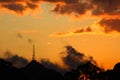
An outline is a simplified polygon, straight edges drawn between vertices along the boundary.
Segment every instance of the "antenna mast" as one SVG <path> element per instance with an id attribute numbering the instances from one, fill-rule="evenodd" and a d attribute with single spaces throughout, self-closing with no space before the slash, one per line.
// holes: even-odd
<path id="1" fill-rule="evenodd" d="M 35 60 L 35 45 L 33 43 L 33 51 L 32 60 Z"/>

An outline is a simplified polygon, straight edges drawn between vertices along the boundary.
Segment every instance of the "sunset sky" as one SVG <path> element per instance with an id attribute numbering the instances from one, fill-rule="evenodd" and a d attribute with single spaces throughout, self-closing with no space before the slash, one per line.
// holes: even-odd
<path id="1" fill-rule="evenodd" d="M 36 58 L 38 59 L 43 58 L 47 58 L 53 61 L 57 62 L 59 58 L 59 54 L 64 48 L 64 46 L 69 45 L 73 46 L 76 50 L 83 53 L 87 56 L 93 56 L 94 60 L 96 60 L 99 65 L 105 67 L 103 68 L 109 69 L 113 68 L 114 64 L 115 64 L 120 61 L 120 0 L 0 0 L 0 51 L 0 55 L 3 56 L 5 51 L 8 50 L 12 51 L 12 52 L 25 57 L 28 59 L 31 59 L 32 53 L 32 45 L 34 42 L 36 49 Z"/>

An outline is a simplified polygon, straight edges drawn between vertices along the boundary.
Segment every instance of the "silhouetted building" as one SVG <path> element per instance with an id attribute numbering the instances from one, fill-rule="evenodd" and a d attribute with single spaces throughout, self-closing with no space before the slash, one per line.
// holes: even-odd
<path id="1" fill-rule="evenodd" d="M 35 45 L 33 43 L 33 51 L 32 60 L 35 60 Z"/>
<path id="2" fill-rule="evenodd" d="M 64 77 L 59 73 L 54 70 L 50 69 L 47 68 L 42 65 L 36 61 L 34 60 L 32 60 L 23 70 L 25 75 L 27 76 L 28 80 L 64 80 Z"/>

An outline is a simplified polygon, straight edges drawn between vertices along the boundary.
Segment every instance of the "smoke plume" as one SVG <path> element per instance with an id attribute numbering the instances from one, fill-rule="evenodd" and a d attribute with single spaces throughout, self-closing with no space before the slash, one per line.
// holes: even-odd
<path id="1" fill-rule="evenodd" d="M 18 33 L 17 32 L 17 37 L 21 39 L 23 38 L 22 34 Z"/>

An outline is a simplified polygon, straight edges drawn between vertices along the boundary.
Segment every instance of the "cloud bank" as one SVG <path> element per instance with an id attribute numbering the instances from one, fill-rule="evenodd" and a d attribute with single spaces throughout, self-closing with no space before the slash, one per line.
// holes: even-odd
<path id="1" fill-rule="evenodd" d="M 62 32 L 57 32 L 50 35 L 50 37 L 63 37 L 76 35 L 87 34 L 98 34 L 111 35 L 111 34 L 114 35 L 115 34 L 116 36 L 116 34 L 120 35 L 120 19 L 103 19 L 94 24 L 89 27 L 81 28 L 77 28 L 70 31 Z"/>
<path id="2" fill-rule="evenodd" d="M 91 17 L 96 17 L 102 19 L 98 22 L 94 24 L 97 24 L 99 25 L 99 31 L 102 31 L 100 32 L 107 34 L 105 33 L 109 34 L 107 33 L 118 32 L 119 34 L 120 30 L 120 16 L 119 18 L 120 14 L 120 0 L 75 0 L 73 1 L 75 2 L 70 2 L 74 0 L 72 0 L 68 1 L 68 0 L 61 1 L 62 3 L 62 1 L 65 3 L 63 4 L 58 4 L 54 7 L 53 12 L 56 12 L 54 13 L 65 15 L 63 14 L 73 15 L 79 18 L 81 17 L 78 17 L 84 15 L 88 12 L 86 11 L 90 11 Z M 78 34 L 89 32 L 89 33 L 93 32 L 97 32 L 93 30 L 93 26 L 91 26 L 86 28 L 82 28 L 84 29 L 79 28 L 75 30 L 66 32 L 58 32 L 52 35 L 53 36 L 66 36 Z M 98 28 L 98 26 L 95 27 Z"/>
<path id="3" fill-rule="evenodd" d="M 52 4 L 54 3 L 55 5 L 52 11 L 57 13 L 60 14 L 68 14 L 81 15 L 86 13 L 86 11 L 91 11 L 92 16 L 93 15 L 98 15 L 96 16 L 105 14 L 110 15 L 118 15 L 120 12 L 120 0 L 0 0 L 0 8 L 3 9 L 5 8 L 6 9 L 13 11 L 17 13 L 22 14 L 28 9 L 34 10 L 39 7 L 41 6 L 39 5 L 43 3 L 41 2 L 47 2 Z"/>
<path id="4" fill-rule="evenodd" d="M 56 13 L 56 14 L 67 15 L 72 15 L 76 17 L 77 18 L 81 18 L 79 17 L 85 15 L 89 10 L 91 17 L 96 17 L 101 19 L 102 20 L 97 23 L 101 26 L 100 27 L 104 29 L 103 33 L 109 33 L 114 31 L 119 32 L 120 32 L 120 16 L 119 18 L 120 14 L 120 0 L 0 0 L 0 11 L 2 11 L 4 10 L 9 12 L 10 11 L 14 12 L 18 14 L 23 15 L 26 13 L 30 13 L 32 11 L 34 14 L 35 10 L 40 11 L 40 3 L 41 5 L 43 1 L 44 2 L 51 4 L 54 4 L 52 9 L 49 11 Z M 58 35 L 69 35 L 77 33 L 90 32 L 92 32 L 92 27 L 89 28 L 85 29 L 87 28 L 83 29 L 79 29 L 75 31 L 71 32 L 60 32 L 56 34 Z"/>

